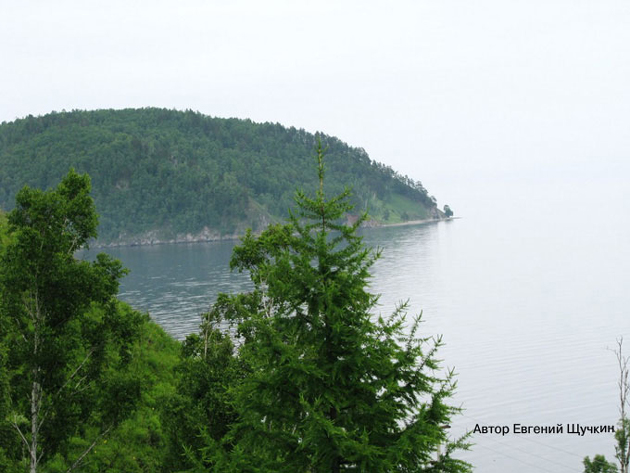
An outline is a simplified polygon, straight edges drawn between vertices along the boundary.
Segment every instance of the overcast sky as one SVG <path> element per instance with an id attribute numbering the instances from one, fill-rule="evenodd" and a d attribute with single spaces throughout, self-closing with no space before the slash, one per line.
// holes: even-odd
<path id="1" fill-rule="evenodd" d="M 440 202 L 466 207 L 466 182 L 487 185 L 498 180 L 525 179 L 585 172 L 626 179 L 630 176 L 630 0 L 533 0 L 293 1 L 20 1 L 0 1 L 0 121 L 64 110 L 155 106 L 179 109 L 192 109 L 208 115 L 269 121 L 334 135 L 354 146 L 365 148 L 371 157 L 423 182 Z"/>

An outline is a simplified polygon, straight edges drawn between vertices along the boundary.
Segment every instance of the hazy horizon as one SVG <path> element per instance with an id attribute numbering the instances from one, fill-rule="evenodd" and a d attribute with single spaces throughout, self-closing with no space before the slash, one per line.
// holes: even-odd
<path id="1" fill-rule="evenodd" d="M 616 180 L 630 177 L 630 133 L 626 133 L 630 119 L 630 3 L 619 0 L 597 2 L 568 0 L 517 2 L 486 0 L 472 3 L 459 1 L 341 2 L 238 1 L 232 2 L 84 2 L 69 0 L 51 3 L 32 1 L 6 4 L 0 22 L 0 41 L 4 66 L 1 75 L 0 122 L 55 111 L 79 109 L 158 107 L 195 110 L 210 116 L 248 118 L 257 122 L 272 122 L 336 136 L 354 147 L 363 147 L 371 157 L 423 183 L 429 192 L 464 216 L 492 203 L 513 182 L 563 188 L 567 181 Z"/>

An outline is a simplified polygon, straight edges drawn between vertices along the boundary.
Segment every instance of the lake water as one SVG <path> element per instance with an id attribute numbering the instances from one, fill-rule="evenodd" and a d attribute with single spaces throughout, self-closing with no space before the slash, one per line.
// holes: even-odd
<path id="1" fill-rule="evenodd" d="M 372 291 L 381 294 L 381 311 L 388 314 L 398 301 L 409 299 L 411 313 L 424 312 L 423 334 L 443 334 L 446 345 L 440 353 L 446 367 L 454 367 L 458 373 L 457 403 L 466 409 L 452 424 L 453 435 L 481 426 L 514 425 L 564 426 L 564 434 L 541 434 L 475 435 L 473 451 L 459 455 L 484 473 L 582 471 L 582 457 L 602 453 L 611 461 L 614 454 L 612 434 L 567 434 L 565 424 L 610 425 L 618 421 L 616 357 L 611 351 L 618 336 L 627 335 L 626 353 L 630 355 L 629 282 L 630 269 L 628 192 L 624 180 L 611 177 L 596 193 L 581 180 L 539 180 L 531 192 L 516 192 L 510 183 L 472 196 L 462 219 L 425 225 L 364 230 L 365 243 L 383 248 L 383 255 L 373 269 Z M 246 275 L 229 273 L 228 263 L 233 242 L 203 244 L 107 249 L 131 270 L 121 287 L 121 298 L 146 311 L 178 339 L 197 329 L 200 313 L 208 309 L 218 293 L 246 290 L 249 286 Z"/>

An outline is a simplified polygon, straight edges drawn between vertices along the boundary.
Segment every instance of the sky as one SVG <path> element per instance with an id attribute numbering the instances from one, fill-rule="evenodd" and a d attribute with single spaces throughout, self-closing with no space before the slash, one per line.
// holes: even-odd
<path id="1" fill-rule="evenodd" d="M 353 146 L 364 148 L 371 157 L 423 183 L 429 192 L 461 214 L 499 200 L 497 195 L 510 191 L 516 182 L 557 189 L 572 179 L 599 179 L 616 181 L 616 192 L 605 199 L 628 197 L 623 186 L 630 176 L 630 1 L 626 0 L 513 0 L 279 1 L 162 1 L 0 1 L 0 122 L 62 110 L 141 107 L 191 109 L 210 116 L 248 118 L 257 122 L 274 122 L 334 135 Z"/>

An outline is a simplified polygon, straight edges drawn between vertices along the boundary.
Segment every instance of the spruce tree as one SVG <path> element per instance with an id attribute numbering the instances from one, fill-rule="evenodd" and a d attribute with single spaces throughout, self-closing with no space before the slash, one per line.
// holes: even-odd
<path id="1" fill-rule="evenodd" d="M 442 340 L 418 336 L 419 316 L 406 326 L 406 304 L 402 304 L 388 318 L 376 315 L 378 296 L 369 293 L 370 269 L 381 253 L 365 246 L 357 232 L 366 215 L 351 225 L 344 224 L 344 217 L 351 209 L 348 190 L 332 198 L 327 198 L 324 189 L 324 151 L 320 143 L 316 149 L 320 185 L 313 198 L 298 190 L 296 196 L 297 210 L 285 225 L 271 226 L 258 237 L 249 232 L 234 250 L 231 265 L 233 269 L 248 271 L 255 289 L 247 294 L 220 297 L 215 308 L 237 323 L 239 355 L 247 367 L 247 373 L 233 391 L 234 404 L 238 417 L 226 442 L 231 448 L 229 459 L 219 470 L 269 472 L 408 472 L 431 471 L 470 472 L 469 464 L 451 457 L 454 449 L 467 447 L 465 440 L 449 442 L 444 428 L 458 410 L 447 403 L 454 390 L 453 372 L 440 372 L 436 356 Z"/>

